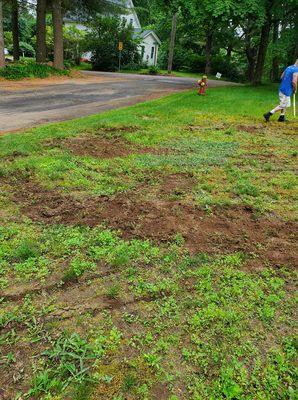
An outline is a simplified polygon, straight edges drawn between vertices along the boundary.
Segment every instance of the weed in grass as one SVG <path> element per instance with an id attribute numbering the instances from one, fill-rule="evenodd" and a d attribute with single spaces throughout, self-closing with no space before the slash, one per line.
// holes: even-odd
<path id="1" fill-rule="evenodd" d="M 20 244 L 16 247 L 14 257 L 15 255 L 15 260 L 20 261 L 25 261 L 31 258 L 35 258 L 39 255 L 39 251 L 37 243 L 33 240 L 29 238 L 25 238 L 19 243 Z"/>
<path id="2" fill-rule="evenodd" d="M 0 365 L 8 366 L 15 363 L 16 361 L 15 355 L 11 352 L 7 353 L 7 355 L 0 357 Z"/>
<path id="3" fill-rule="evenodd" d="M 114 299 L 119 296 L 121 288 L 120 284 L 116 283 L 110 286 L 109 287 L 106 293 L 107 297 L 113 299 Z"/>
<path id="4" fill-rule="evenodd" d="M 136 376 L 131 374 L 129 374 L 124 378 L 123 387 L 123 391 L 125 392 L 129 391 L 134 388 L 137 384 L 138 381 Z"/>
<path id="5" fill-rule="evenodd" d="M 115 349 L 119 342 L 120 338 L 119 332 L 115 329 L 111 329 L 110 333 L 106 336 L 100 334 L 90 343 L 75 333 L 69 335 L 65 333 L 59 336 L 52 347 L 43 352 L 44 361 L 42 367 L 36 365 L 34 375 L 30 389 L 24 397 L 29 399 L 34 396 L 39 396 L 45 393 L 52 394 L 64 393 L 71 384 L 75 386 L 77 391 L 80 392 L 82 386 L 92 382 L 96 379 L 92 373 L 92 369 L 102 358 L 108 349 Z"/>

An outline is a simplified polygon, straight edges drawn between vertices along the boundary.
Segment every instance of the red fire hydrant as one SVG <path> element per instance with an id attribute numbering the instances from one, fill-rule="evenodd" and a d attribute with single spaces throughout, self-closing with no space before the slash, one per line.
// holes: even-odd
<path id="1" fill-rule="evenodd" d="M 198 89 L 198 94 L 201 95 L 205 95 L 206 93 L 206 87 L 208 86 L 207 83 L 207 77 L 208 76 L 204 75 L 201 80 L 198 81 L 199 91 Z"/>

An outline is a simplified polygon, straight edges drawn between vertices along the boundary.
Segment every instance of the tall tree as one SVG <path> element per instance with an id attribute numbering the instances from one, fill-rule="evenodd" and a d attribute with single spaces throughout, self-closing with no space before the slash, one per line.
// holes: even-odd
<path id="1" fill-rule="evenodd" d="M 253 84 L 257 85 L 261 84 L 263 74 L 266 55 L 270 37 L 270 32 L 272 24 L 272 16 L 273 10 L 276 0 L 266 0 L 264 5 L 265 7 L 264 19 L 263 24 L 261 30 L 260 42 L 259 43 L 257 59 L 254 77 Z"/>
<path id="2" fill-rule="evenodd" d="M 54 40 L 54 67 L 58 69 L 63 69 L 64 67 L 63 41 L 63 24 L 62 9 L 62 5 L 61 0 L 52 0 L 52 18 L 53 22 Z"/>
<path id="3" fill-rule="evenodd" d="M 13 55 L 14 61 L 18 61 L 20 59 L 20 55 L 19 34 L 19 7 L 18 0 L 12 0 L 11 11 L 11 22 L 12 26 L 13 46 Z"/>
<path id="4" fill-rule="evenodd" d="M 214 42 L 214 34 L 223 26 L 227 26 L 233 17 L 239 10 L 239 6 L 237 0 L 202 0 L 199 2 L 196 0 L 185 0 L 184 2 L 185 11 L 189 10 L 191 17 L 196 20 L 203 34 L 203 38 L 205 45 L 205 55 L 206 59 L 205 68 L 205 73 L 210 74 Z"/>
<path id="5" fill-rule="evenodd" d="M 212 23 L 210 23 L 206 29 L 205 32 L 205 55 L 206 59 L 205 68 L 205 74 L 210 74 L 211 70 L 212 49 L 213 45 L 213 37 L 214 33 Z"/>
<path id="6" fill-rule="evenodd" d="M 257 52 L 258 48 L 257 47 L 256 39 L 259 31 L 258 26 L 256 23 L 257 15 L 253 14 L 254 15 L 245 15 L 245 18 L 240 22 L 239 26 L 243 33 L 240 37 L 240 51 L 244 52 L 246 59 L 246 65 L 247 63 L 246 72 L 246 76 L 247 80 L 251 82 L 253 81 L 256 62 Z"/>
<path id="7" fill-rule="evenodd" d="M 5 62 L 4 45 L 4 40 L 3 21 L 3 2 L 4 1 L 0 0 L 0 67 L 4 67 L 5 66 Z"/>
<path id="8" fill-rule="evenodd" d="M 37 16 L 36 33 L 36 61 L 39 63 L 45 63 L 46 61 L 46 4 L 46 0 L 37 0 L 37 5 L 36 12 Z"/>

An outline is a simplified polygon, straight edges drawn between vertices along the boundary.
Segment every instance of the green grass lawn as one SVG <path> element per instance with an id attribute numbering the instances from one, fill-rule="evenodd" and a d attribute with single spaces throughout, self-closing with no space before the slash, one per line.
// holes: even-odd
<path id="1" fill-rule="evenodd" d="M 297 213 L 297 124 L 289 112 L 288 123 L 280 124 L 275 116 L 270 124 L 263 123 L 261 115 L 277 102 L 276 87 L 268 86 L 257 88 L 243 86 L 209 89 L 207 97 L 199 97 L 195 91 L 188 91 L 130 107 L 56 124 L 52 124 L 0 137 L 0 384 L 2 399 L 87 400 L 122 400 L 126 399 L 171 400 L 284 400 L 297 398 L 296 383 L 297 336 L 295 288 Z"/>

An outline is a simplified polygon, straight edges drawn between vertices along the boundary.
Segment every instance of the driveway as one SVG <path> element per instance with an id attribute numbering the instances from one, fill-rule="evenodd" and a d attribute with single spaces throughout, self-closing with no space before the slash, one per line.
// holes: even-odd
<path id="1" fill-rule="evenodd" d="M 84 71 L 82 76 L 75 78 L 56 78 L 45 80 L 27 80 L 19 82 L 0 82 L 0 133 L 16 130 L 50 122 L 70 119 L 98 113 L 111 109 L 129 105 L 166 95 L 177 91 L 194 88 L 197 79 L 160 76 Z M 209 81 L 209 87 L 227 85 L 232 84 L 224 81 Z"/>

